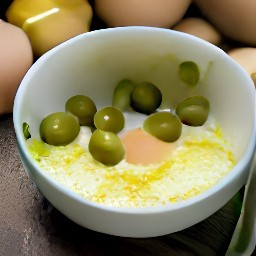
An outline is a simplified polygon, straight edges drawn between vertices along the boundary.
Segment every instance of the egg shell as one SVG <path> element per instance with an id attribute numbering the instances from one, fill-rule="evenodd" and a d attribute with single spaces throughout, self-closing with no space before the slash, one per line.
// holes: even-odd
<path id="1" fill-rule="evenodd" d="M 241 1 L 227 0 L 195 0 L 195 3 L 198 7 L 204 16 L 208 18 L 221 33 L 230 38 L 245 43 L 256 46 L 256 35 L 255 31 L 256 17 L 255 13 L 256 7 L 256 0 L 245 0 Z"/>
<path id="2" fill-rule="evenodd" d="M 183 32 L 196 36 L 209 42 L 216 45 L 219 45 L 221 41 L 221 35 L 217 29 L 210 23 L 204 19 L 196 17 L 191 17 L 187 18 L 184 18 L 177 24 L 171 29 Z"/>
<path id="3" fill-rule="evenodd" d="M 189 6 L 191 2 L 191 0 L 128 0 L 107 0 L 95 0 L 95 9 L 96 13 L 107 25 L 112 27 L 123 26 L 132 26 L 136 25 L 169 28 L 176 23 L 183 17 Z"/>
<path id="4" fill-rule="evenodd" d="M 245 69 L 245 70 L 252 78 L 254 82 L 255 85 L 256 83 L 255 75 L 256 73 L 256 48 L 252 47 L 242 47 L 238 48 L 235 48 L 227 52 L 229 56 Z"/>
<path id="5" fill-rule="evenodd" d="M 14 98 L 17 90 L 22 79 L 27 71 L 33 63 L 33 55 L 31 45 L 29 40 L 23 30 L 17 27 L 2 20 L 0 20 L 0 80 L 0 114 L 12 113 L 13 108 Z"/>

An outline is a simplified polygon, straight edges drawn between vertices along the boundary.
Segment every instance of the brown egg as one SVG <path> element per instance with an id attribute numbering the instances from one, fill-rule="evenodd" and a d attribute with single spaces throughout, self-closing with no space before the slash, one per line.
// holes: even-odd
<path id="1" fill-rule="evenodd" d="M 117 0 L 95 0 L 95 9 L 96 13 L 107 25 L 112 27 L 123 26 L 137 26 L 135 25 L 169 28 L 181 19 L 187 10 L 192 0 Z"/>
<path id="2" fill-rule="evenodd" d="M 256 17 L 255 13 L 256 7 L 256 0 L 194 0 L 195 3 L 203 14 L 203 15 L 209 19 L 220 32 L 231 39 L 239 41 L 251 45 L 256 46 L 256 35 L 255 31 Z"/>
<path id="3" fill-rule="evenodd" d="M 28 38 L 23 30 L 2 20 L 0 20 L 0 80 L 0 114 L 11 113 L 13 109 L 13 104 L 15 95 L 19 85 L 22 79 L 27 71 L 33 63 L 33 57 L 31 45 Z"/>
<path id="4" fill-rule="evenodd" d="M 228 55 L 240 65 L 244 68 L 244 69 L 251 77 L 252 78 L 255 85 L 256 87 L 256 48 L 254 47 L 239 47 L 241 48 L 236 48 L 231 50 L 227 52 Z"/>
<path id="5" fill-rule="evenodd" d="M 184 18 L 177 24 L 171 29 L 183 32 L 196 36 L 209 42 L 216 45 L 219 45 L 221 41 L 221 35 L 210 23 L 205 20 L 201 18 L 195 17 L 191 17 L 187 18 Z"/>

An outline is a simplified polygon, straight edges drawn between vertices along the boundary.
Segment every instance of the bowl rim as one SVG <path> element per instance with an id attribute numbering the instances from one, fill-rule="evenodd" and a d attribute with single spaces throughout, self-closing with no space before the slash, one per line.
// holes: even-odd
<path id="1" fill-rule="evenodd" d="M 184 209 L 191 205 L 196 204 L 208 198 L 212 195 L 223 189 L 234 180 L 238 173 L 240 173 L 250 161 L 255 150 L 256 140 L 256 125 L 255 110 L 254 113 L 254 120 L 252 133 L 250 137 L 251 139 L 248 143 L 248 145 L 243 155 L 232 170 L 227 174 L 225 179 L 221 179 L 218 183 L 202 193 L 193 197 L 180 202 L 167 204 L 167 205 L 160 206 L 136 208 L 122 207 L 116 207 L 105 205 L 87 200 L 67 187 L 59 183 L 40 167 L 33 158 L 26 148 L 26 144 L 21 127 L 22 121 L 20 118 L 19 112 L 23 96 L 26 90 L 26 83 L 30 81 L 31 77 L 47 60 L 51 56 L 57 53 L 62 49 L 71 45 L 75 42 L 87 37 L 93 37 L 103 33 L 107 33 L 111 30 L 116 32 L 130 30 L 138 31 L 141 30 L 158 31 L 166 33 L 171 33 L 184 39 L 194 40 L 209 46 L 217 53 L 226 55 L 226 58 L 229 58 L 232 63 L 237 66 L 248 80 L 248 88 L 255 96 L 255 91 L 253 83 L 250 79 L 249 75 L 233 60 L 220 48 L 195 36 L 181 32 L 163 28 L 148 27 L 142 26 L 129 26 L 123 27 L 107 28 L 88 32 L 74 37 L 58 45 L 47 52 L 37 59 L 32 65 L 22 80 L 16 94 L 14 102 L 13 113 L 13 119 L 17 142 L 18 142 L 20 154 L 24 156 L 25 158 L 39 174 L 44 179 L 48 181 L 50 185 L 70 198 L 84 205 L 100 209 L 104 211 L 126 214 L 138 214 L 140 215 L 160 213 Z"/>

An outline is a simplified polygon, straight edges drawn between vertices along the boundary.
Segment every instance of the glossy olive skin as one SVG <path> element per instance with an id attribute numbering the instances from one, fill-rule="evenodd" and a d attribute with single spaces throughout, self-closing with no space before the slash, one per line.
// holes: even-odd
<path id="1" fill-rule="evenodd" d="M 96 106 L 92 99 L 86 96 L 82 95 L 75 95 L 67 100 L 65 107 L 67 112 L 71 113 L 78 118 L 79 122 L 80 125 L 85 126 L 93 126 L 94 122 L 93 123 L 94 116 L 97 110 Z"/>
<path id="2" fill-rule="evenodd" d="M 198 66 L 195 62 L 191 61 L 183 61 L 179 66 L 178 75 L 181 81 L 190 86 L 194 86 L 199 82 L 200 76 L 200 71 Z"/>
<path id="3" fill-rule="evenodd" d="M 99 129 L 96 129 L 93 133 L 90 139 L 88 148 L 90 153 L 95 160 L 107 166 L 113 166 L 117 164 L 123 159 L 125 154 L 125 150 L 121 140 L 117 135 L 111 132 L 103 131 Z"/>
<path id="4" fill-rule="evenodd" d="M 131 94 L 135 87 L 136 86 L 131 80 L 127 79 L 123 79 L 117 84 L 114 90 L 112 101 L 112 106 L 113 106 L 123 111 L 125 111 L 129 109 L 131 104 Z"/>
<path id="5" fill-rule="evenodd" d="M 173 142 L 177 140 L 180 136 L 182 131 L 182 124 L 178 117 L 171 113 L 172 112 L 162 111 L 164 112 L 160 112 L 154 113 L 148 116 L 145 120 L 143 124 L 143 129 L 155 137 L 163 141 L 168 142 Z"/>
<path id="6" fill-rule="evenodd" d="M 181 111 L 179 113 L 179 117 L 182 123 L 186 125 L 193 126 L 202 126 L 206 121 L 208 117 L 209 112 L 205 107 L 197 105 L 192 105 L 185 108 Z"/>
<path id="7" fill-rule="evenodd" d="M 51 114 L 47 116 L 41 121 L 39 131 L 40 129 L 40 136 L 42 140 L 48 144 L 56 146 L 64 146 L 74 141 L 78 135 L 80 131 L 80 126 L 76 118 L 73 116 L 64 112 L 57 112 Z"/>
<path id="8" fill-rule="evenodd" d="M 208 118 L 209 113 L 210 109 L 210 105 L 208 100 L 202 96 L 191 96 L 179 103 L 176 109 L 176 113 L 180 119 L 182 123 L 191 126 L 200 126 L 204 124 Z"/>
<path id="9" fill-rule="evenodd" d="M 162 94 L 159 88 L 154 85 L 153 83 L 149 82 L 144 82 L 139 84 L 138 84 L 132 92 L 131 97 L 131 107 L 136 111 L 145 114 L 150 114 L 156 111 L 157 108 L 161 105 L 162 101 Z"/>
<path id="10" fill-rule="evenodd" d="M 117 133 L 123 129 L 125 123 L 125 119 L 123 113 L 118 109 L 114 107 L 110 106 L 98 110 L 94 116 L 94 123 L 95 127 L 104 131 L 108 131 L 110 132 Z"/>

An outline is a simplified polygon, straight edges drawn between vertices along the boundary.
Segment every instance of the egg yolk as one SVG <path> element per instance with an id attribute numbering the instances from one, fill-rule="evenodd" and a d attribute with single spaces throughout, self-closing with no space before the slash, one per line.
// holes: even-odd
<path id="1" fill-rule="evenodd" d="M 161 162 L 168 158 L 176 146 L 176 143 L 168 143 L 160 140 L 139 128 L 129 131 L 128 131 L 121 135 L 121 139 L 124 145 L 126 153 L 125 158 L 126 161 L 131 164 L 139 164 L 144 165 L 160 163 Z"/>

